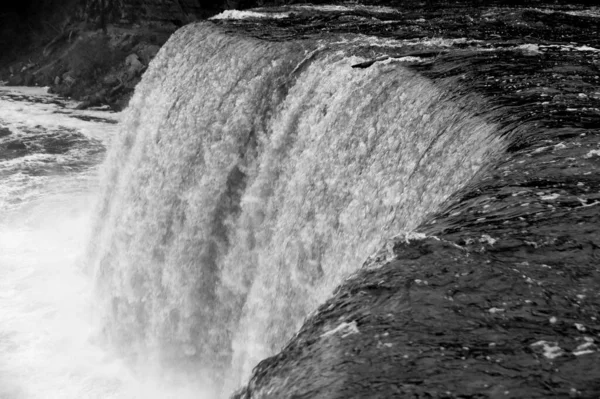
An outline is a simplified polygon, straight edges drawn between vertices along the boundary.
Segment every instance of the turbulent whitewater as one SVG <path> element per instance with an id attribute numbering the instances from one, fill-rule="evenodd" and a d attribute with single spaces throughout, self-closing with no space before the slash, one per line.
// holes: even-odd
<path id="1" fill-rule="evenodd" d="M 50 95 L 42 88 L 0 88 L 0 399 L 39 399 L 124 398 L 119 394 L 132 387 L 126 380 L 133 381 L 124 364 L 95 345 L 92 338 L 92 325 L 89 311 L 91 283 L 81 271 L 80 264 L 86 243 L 98 181 L 97 167 L 104 155 L 104 146 L 115 132 L 118 115 L 95 111 L 76 111 L 73 104 Z"/>
<path id="2" fill-rule="evenodd" d="M 195 382 L 216 395 L 229 393 L 243 381 L 257 362 L 278 350 L 296 331 L 305 317 L 390 236 L 413 230 L 483 168 L 503 146 L 492 123 L 476 116 L 481 106 L 475 99 L 458 97 L 450 90 L 435 85 L 392 58 L 361 69 L 351 66 L 385 54 L 385 43 L 361 36 L 334 36 L 283 42 L 266 41 L 231 33 L 208 22 L 186 26 L 176 33 L 157 55 L 136 91 L 118 137 L 114 139 L 104 168 L 104 181 L 88 256 L 88 268 L 93 275 L 104 337 L 137 366 L 159 364 L 173 372 L 173 377 Z"/>

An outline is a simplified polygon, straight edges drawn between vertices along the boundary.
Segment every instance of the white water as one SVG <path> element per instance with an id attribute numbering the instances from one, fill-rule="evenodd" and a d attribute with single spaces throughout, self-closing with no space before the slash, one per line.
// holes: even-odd
<path id="1" fill-rule="evenodd" d="M 84 121 L 74 117 L 97 117 L 118 120 L 120 115 L 97 111 L 74 111 L 71 105 L 46 94 L 44 89 L 0 87 L 0 128 L 8 128 L 12 134 L 0 138 L 0 399 L 91 399 L 178 398 L 197 397 L 199 390 L 176 390 L 159 381 L 140 381 L 119 358 L 98 345 L 92 310 L 92 281 L 82 271 L 83 254 L 89 238 L 90 223 L 99 184 L 96 164 L 101 158 L 96 152 L 115 135 L 117 125 L 100 121 Z M 25 142 L 31 151 L 26 155 L 8 159 L 2 155 L 8 141 Z M 72 140 L 68 144 L 53 142 L 61 147 L 56 151 L 46 151 L 44 146 L 53 138 Z"/>
<path id="2" fill-rule="evenodd" d="M 377 6 L 368 6 L 357 4 L 352 5 L 297 5 L 281 7 L 287 12 L 275 12 L 271 9 L 262 9 L 258 8 L 253 10 L 227 10 L 210 18 L 212 20 L 232 20 L 255 19 L 278 19 L 289 18 L 291 13 L 306 11 L 318 11 L 321 13 L 332 12 L 339 13 L 355 11 L 367 12 L 373 15 L 398 13 L 398 10 L 393 8 Z"/>
<path id="3" fill-rule="evenodd" d="M 364 70 L 350 67 L 356 63 L 385 54 L 389 41 L 354 36 L 280 43 L 234 36 L 208 23 L 188 26 L 177 32 L 155 58 L 137 89 L 118 141 L 114 143 L 107 161 L 102 198 L 89 254 L 107 338 L 132 362 L 165 365 L 176 374 L 226 393 L 240 384 L 259 360 L 276 352 L 297 330 L 305 318 L 388 237 L 414 229 L 450 195 L 467 183 L 502 147 L 493 125 L 473 116 L 484 104 L 457 98 L 395 62 L 379 62 Z"/>
<path id="4" fill-rule="evenodd" d="M 97 398 L 114 397 L 122 381 L 119 375 L 122 367 L 90 342 L 92 332 L 89 305 L 91 288 L 89 280 L 82 275 L 76 264 L 85 244 L 86 230 L 89 222 L 90 196 L 81 192 L 49 195 L 38 193 L 39 198 L 10 213 L 10 221 L 0 224 L 0 398 Z"/>

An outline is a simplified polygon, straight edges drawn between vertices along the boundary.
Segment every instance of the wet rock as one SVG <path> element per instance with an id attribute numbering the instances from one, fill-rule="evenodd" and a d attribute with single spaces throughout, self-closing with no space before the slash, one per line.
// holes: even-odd
<path id="1" fill-rule="evenodd" d="M 137 55 L 138 54 L 131 54 L 126 58 L 125 62 L 128 68 L 129 72 L 133 73 L 131 74 L 136 74 L 140 72 L 144 67 L 144 66 Z"/>
<path id="2" fill-rule="evenodd" d="M 150 62 L 156 55 L 160 49 L 159 45 L 155 45 L 151 44 L 152 45 L 141 46 L 137 51 L 142 61 L 147 66 Z"/>
<path id="3" fill-rule="evenodd" d="M 112 89 L 122 84 L 124 90 L 118 90 L 114 97 L 106 97 L 107 104 L 123 106 L 131 91 L 150 61 L 177 27 L 157 21 L 150 23 L 132 23 L 122 14 L 107 15 L 108 20 L 115 22 L 121 17 L 125 18 L 126 24 L 108 25 L 105 33 L 98 30 L 97 15 L 90 15 L 88 21 L 82 22 L 75 16 L 66 19 L 58 32 L 53 29 L 51 33 L 46 33 L 47 44 L 43 47 L 32 48 L 30 53 L 26 53 L 24 49 L 18 48 L 19 59 L 4 68 L 0 64 L 0 81 L 13 85 L 34 85 L 51 86 L 51 92 L 79 100 L 98 92 L 101 88 Z M 147 21 L 145 13 L 140 14 L 135 12 L 137 22 Z M 93 13 L 98 11 L 101 4 L 96 4 Z M 190 16 L 181 20 L 195 19 Z M 116 96 L 124 96 L 120 100 Z"/>
<path id="4" fill-rule="evenodd" d="M 17 74 L 21 72 L 22 72 L 23 68 L 24 68 L 25 64 L 24 62 L 17 62 L 9 67 L 9 70 L 11 74 Z"/>
<path id="5" fill-rule="evenodd" d="M 109 102 L 109 104 L 113 110 L 121 110 L 126 108 L 133 94 L 133 91 L 127 91 L 123 90 L 122 94 L 117 95 L 113 96 Z"/>
<path id="6" fill-rule="evenodd" d="M 148 22 L 148 21 L 166 23 L 171 23 L 171 21 L 188 21 L 197 17 L 206 17 L 213 14 L 222 8 L 225 1 L 205 2 L 194 0 L 166 0 L 141 2 L 133 0 L 122 0 L 114 3 L 103 3 L 99 0 L 90 0 L 85 3 L 84 12 L 89 18 L 99 20 L 100 11 L 103 7 L 107 8 L 105 16 L 108 21 L 123 24 L 137 23 L 141 21 Z M 250 6 L 257 3 L 245 1 L 245 5 Z"/>
<path id="7" fill-rule="evenodd" d="M 107 93 L 105 89 L 101 89 L 98 93 L 88 96 L 78 105 L 77 105 L 76 109 L 80 110 L 85 109 L 96 106 L 102 105 L 105 101 Z"/>
<path id="8" fill-rule="evenodd" d="M 76 80 L 71 74 L 71 72 L 68 72 L 62 75 L 62 81 L 65 85 L 69 86 L 73 86 L 76 82 Z"/>
<path id="9" fill-rule="evenodd" d="M 30 72 L 25 72 L 23 75 L 23 85 L 26 86 L 31 86 L 34 84 L 35 80 L 35 76 Z"/>
<path id="10" fill-rule="evenodd" d="M 21 86 L 24 84 L 24 80 L 23 76 L 19 73 L 20 74 L 11 75 L 8 80 L 7 83 L 8 86 Z"/>
<path id="11" fill-rule="evenodd" d="M 108 75 L 103 78 L 103 83 L 108 86 L 112 86 L 111 87 L 116 85 L 119 84 L 119 79 L 117 76 L 110 74 L 112 75 Z"/>
<path id="12" fill-rule="evenodd" d="M 30 61 L 21 68 L 21 72 L 24 72 L 33 69 L 35 67 L 35 63 L 34 63 Z"/>

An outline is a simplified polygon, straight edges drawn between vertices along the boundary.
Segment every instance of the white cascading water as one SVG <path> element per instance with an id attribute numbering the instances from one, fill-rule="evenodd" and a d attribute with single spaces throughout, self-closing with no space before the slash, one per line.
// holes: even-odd
<path id="1" fill-rule="evenodd" d="M 119 115 L 101 111 L 82 111 L 73 109 L 77 104 L 49 95 L 44 88 L 9 88 L 0 86 L 0 399 L 161 399 L 212 398 L 203 394 L 202 386 L 178 385 L 156 378 L 146 378 L 133 371 L 118 353 L 114 353 L 98 339 L 93 316 L 93 281 L 84 274 L 86 245 L 89 241 L 90 224 L 98 195 L 99 182 L 98 165 L 103 160 L 104 148 L 117 133 Z"/>
<path id="2" fill-rule="evenodd" d="M 132 380 L 123 364 L 90 341 L 92 328 L 89 312 L 92 284 L 81 272 L 79 264 L 84 253 L 95 194 L 98 187 L 96 165 L 102 160 L 103 146 L 115 132 L 114 116 L 95 111 L 78 111 L 64 107 L 65 103 L 37 88 L 0 88 L 0 399 L 102 399 L 122 397 L 116 394 Z"/>
<path id="3" fill-rule="evenodd" d="M 467 99 L 459 99 L 393 60 L 358 69 L 350 66 L 366 59 L 354 54 L 381 54 L 386 49 L 376 40 L 357 36 L 270 42 L 228 33 L 208 22 L 180 29 L 159 52 L 135 92 L 118 137 L 114 141 L 105 165 L 103 189 L 88 254 L 88 270 L 93 273 L 103 334 L 130 362 L 147 367 L 158 363 L 173 380 L 191 381 L 209 391 L 208 396 L 223 396 L 239 385 L 259 360 L 276 352 L 294 333 L 307 315 L 389 237 L 415 228 L 448 197 L 466 184 L 502 147 L 494 125 L 474 116 L 479 106 Z"/>

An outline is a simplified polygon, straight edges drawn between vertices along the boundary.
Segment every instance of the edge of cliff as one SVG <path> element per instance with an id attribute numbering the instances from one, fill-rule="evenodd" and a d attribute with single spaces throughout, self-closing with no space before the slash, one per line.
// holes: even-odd
<path id="1" fill-rule="evenodd" d="M 345 282 L 305 322 L 302 328 L 279 353 L 257 364 L 248 383 L 233 398 L 571 398 L 596 398 L 600 393 L 600 293 L 600 217 L 598 213 L 600 182 L 600 79 L 600 14 L 571 9 L 493 8 L 482 9 L 445 8 L 414 16 L 403 14 L 403 23 L 387 23 L 391 37 L 411 39 L 415 31 L 423 38 L 467 38 L 463 44 L 404 55 L 419 58 L 409 66 L 438 85 L 481 96 L 489 107 L 480 115 L 496 122 L 511 144 L 500 160 L 447 202 L 446 206 L 413 234 L 400 234 Z M 273 20 L 270 31 L 239 23 L 234 28 L 266 38 L 310 34 L 326 28 L 330 32 L 347 30 L 348 19 L 333 24 L 331 18 L 314 18 L 308 23 L 287 24 Z M 371 24 L 358 18 L 352 21 L 368 30 Z"/>

